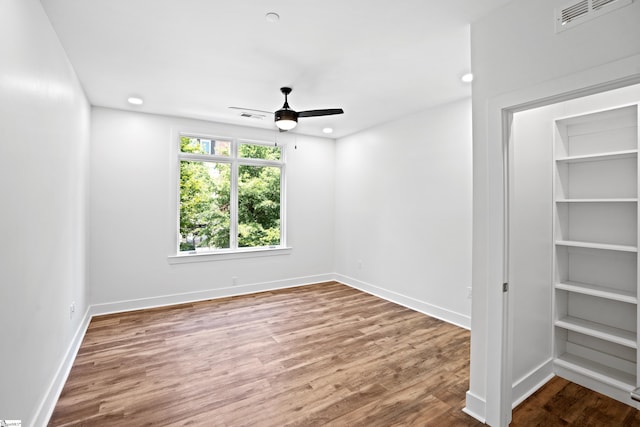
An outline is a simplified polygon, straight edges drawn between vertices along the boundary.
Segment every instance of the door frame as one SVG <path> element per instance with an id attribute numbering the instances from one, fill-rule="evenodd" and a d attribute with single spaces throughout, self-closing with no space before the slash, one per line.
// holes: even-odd
<path id="1" fill-rule="evenodd" d="M 488 349 L 501 349 L 490 357 L 486 356 L 486 387 L 485 416 L 487 424 L 496 427 L 508 426 L 511 420 L 512 408 L 512 375 L 511 324 L 509 320 L 510 292 L 503 292 L 503 283 L 508 282 L 509 248 L 508 242 L 509 212 L 509 145 L 513 115 L 518 112 L 633 85 L 640 83 L 640 54 L 629 57 L 534 86 L 504 94 L 488 100 L 487 129 L 487 174 L 485 178 L 487 183 L 487 240 L 488 253 L 484 255 L 487 265 L 487 316 L 486 341 Z"/>

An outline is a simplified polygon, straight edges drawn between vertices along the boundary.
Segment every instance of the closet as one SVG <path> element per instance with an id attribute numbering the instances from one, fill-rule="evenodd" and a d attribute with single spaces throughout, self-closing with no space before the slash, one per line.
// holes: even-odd
<path id="1" fill-rule="evenodd" d="M 639 160 L 640 84 L 519 112 L 514 114 L 507 153 L 509 157 L 508 258 L 510 348 L 512 396 L 514 404 L 524 400 L 554 375 L 559 376 L 640 409 L 640 403 L 631 399 L 631 393 L 640 387 L 639 253 Z"/>
<path id="2" fill-rule="evenodd" d="M 631 404 L 630 392 L 639 386 L 638 357 L 638 160 L 638 105 L 634 104 L 557 119 L 554 122 L 554 171 L 553 208 L 554 262 L 553 295 L 554 315 L 554 373 Z"/>

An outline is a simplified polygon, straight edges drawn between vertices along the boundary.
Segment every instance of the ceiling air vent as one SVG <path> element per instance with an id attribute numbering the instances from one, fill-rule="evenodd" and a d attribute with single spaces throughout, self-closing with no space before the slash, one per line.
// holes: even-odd
<path id="1" fill-rule="evenodd" d="M 241 112 L 240 115 L 241 117 L 248 118 L 258 119 L 261 120 L 265 118 L 267 116 L 260 114 L 251 113 L 245 112 Z"/>
<path id="2" fill-rule="evenodd" d="M 592 3 L 592 5 L 593 9 L 597 9 L 608 4 L 613 3 L 617 0 L 593 0 Z"/>
<path id="3" fill-rule="evenodd" d="M 560 17 L 562 26 L 568 24 L 582 16 L 586 15 L 589 11 L 589 4 L 588 0 L 584 0 L 577 3 L 569 6 L 561 10 L 561 15 Z"/>
<path id="4" fill-rule="evenodd" d="M 579 1 L 575 1 L 560 8 L 557 8 L 555 12 L 556 20 L 556 33 L 560 32 L 609 12 L 630 4 L 634 1 L 632 0 L 583 0 Z"/>

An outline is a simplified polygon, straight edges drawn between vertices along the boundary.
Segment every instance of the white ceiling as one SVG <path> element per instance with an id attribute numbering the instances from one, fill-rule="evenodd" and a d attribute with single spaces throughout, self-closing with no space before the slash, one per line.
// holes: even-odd
<path id="1" fill-rule="evenodd" d="M 470 69 L 469 23 L 510 0 L 274 0 L 40 0 L 44 7 L 75 69 L 91 103 L 95 105 L 269 128 L 275 127 L 270 116 L 262 120 L 242 118 L 239 111 L 227 108 L 233 106 L 272 111 L 282 106 L 281 86 L 292 86 L 289 104 L 296 111 L 325 108 L 344 108 L 344 115 L 300 119 L 296 132 L 319 136 L 323 127 L 330 126 L 336 129 L 332 137 L 340 137 L 440 104 L 470 96 L 471 87 L 459 78 Z M 136 94 L 146 101 L 142 107 L 132 107 L 125 99 Z M 280 14 L 279 23 L 269 23 L 264 17 L 269 11 Z"/>

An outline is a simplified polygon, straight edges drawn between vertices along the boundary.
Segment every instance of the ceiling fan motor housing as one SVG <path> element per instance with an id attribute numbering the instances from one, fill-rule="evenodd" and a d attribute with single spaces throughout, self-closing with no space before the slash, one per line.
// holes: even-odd
<path id="1" fill-rule="evenodd" d="M 277 122 L 283 120 L 288 120 L 292 121 L 297 122 L 298 117 L 298 113 L 296 111 L 289 109 L 280 109 L 274 113 L 275 118 L 275 122 Z"/>

